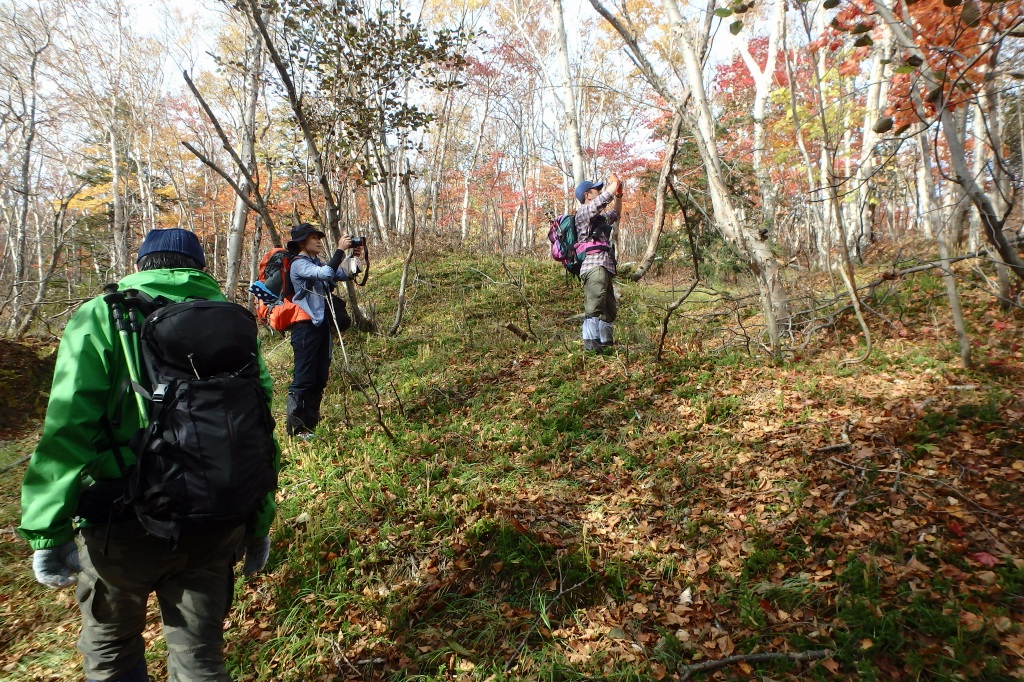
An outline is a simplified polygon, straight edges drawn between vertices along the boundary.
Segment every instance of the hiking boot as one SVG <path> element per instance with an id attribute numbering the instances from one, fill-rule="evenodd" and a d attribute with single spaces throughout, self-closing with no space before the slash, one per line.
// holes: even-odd
<path id="1" fill-rule="evenodd" d="M 600 342 L 594 339 L 583 339 L 583 350 L 587 352 L 600 352 Z"/>

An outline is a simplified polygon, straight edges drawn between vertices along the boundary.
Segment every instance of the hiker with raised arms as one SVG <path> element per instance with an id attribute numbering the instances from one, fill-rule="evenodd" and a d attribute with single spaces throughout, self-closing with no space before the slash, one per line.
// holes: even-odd
<path id="1" fill-rule="evenodd" d="M 287 248 L 292 255 L 289 272 L 293 292 L 292 301 L 308 315 L 310 319 L 295 322 L 289 327 L 294 360 L 293 380 L 288 390 L 286 428 L 287 435 L 309 439 L 320 420 L 323 394 L 328 382 L 331 358 L 331 333 L 336 328 L 339 333 L 350 327 L 351 322 L 342 299 L 332 294 L 334 282 L 352 279 L 361 270 L 357 259 L 362 252 L 362 243 L 354 245 L 352 236 L 343 235 L 331 259 L 325 264 L 319 257 L 324 249 L 325 233 L 308 223 L 302 223 L 292 228 Z M 347 259 L 344 251 L 354 246 L 353 257 Z"/>
<path id="2" fill-rule="evenodd" d="M 586 252 L 579 272 L 584 292 L 584 318 L 582 326 L 583 347 L 585 351 L 601 353 L 608 352 L 614 344 L 613 327 L 617 312 L 613 281 L 616 271 L 616 259 L 610 243 L 611 230 L 620 218 L 623 191 L 622 184 L 615 173 L 610 173 L 606 188 L 605 183 L 583 180 L 575 189 L 575 197 L 581 205 L 574 216 L 578 240 L 577 249 Z"/>
<path id="3" fill-rule="evenodd" d="M 60 343 L 42 435 L 28 465 L 22 488 L 21 534 L 34 550 L 32 565 L 37 582 L 53 589 L 76 585 L 82 628 L 78 642 L 87 681 L 143 682 L 148 680 L 144 655 L 148 596 L 156 592 L 167 646 L 169 679 L 230 682 L 223 657 L 223 623 L 233 599 L 232 565 L 244 554 L 243 574 L 261 572 L 268 560 L 279 454 L 270 407 L 272 381 L 259 352 L 256 319 L 244 308 L 225 301 L 216 281 L 205 271 L 206 259 L 197 235 L 182 228 L 149 231 L 139 249 L 135 272 L 81 306 L 68 323 Z"/>

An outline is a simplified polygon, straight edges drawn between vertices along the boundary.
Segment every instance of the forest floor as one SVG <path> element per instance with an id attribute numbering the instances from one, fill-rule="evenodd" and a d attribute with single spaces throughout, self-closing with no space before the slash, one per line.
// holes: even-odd
<path id="1" fill-rule="evenodd" d="M 669 321 L 661 361 L 655 359 L 666 305 L 686 286 L 665 274 L 656 286 L 620 283 L 622 298 L 614 355 L 583 355 L 578 342 L 580 295 L 549 263 L 447 255 L 422 260 L 410 279 L 408 308 L 398 336 L 346 334 L 316 440 L 286 443 L 272 553 L 266 574 L 239 582 L 226 631 L 228 664 L 236 680 L 987 680 L 1024 680 L 1024 358 L 1024 314 L 1005 311 L 978 285 L 962 287 L 976 369 L 962 369 L 940 278 L 928 272 L 883 282 L 869 302 L 874 349 L 863 363 L 843 364 L 862 353 L 860 330 L 849 314 L 780 361 L 746 352 L 757 310 L 715 316 L 727 298 L 701 292 Z M 29 548 L 15 536 L 22 465 L 0 473 L 0 677 L 6 680 L 78 680 L 74 592 L 45 590 L 32 582 Z M 377 267 L 363 293 L 385 330 L 394 321 L 400 264 Z M 280 336 L 267 338 L 263 348 L 275 378 L 279 416 L 289 375 L 290 346 Z M 21 419 L 22 430 L 1 435 L 0 468 L 30 453 L 40 425 Z M 148 656 L 155 679 L 167 679 L 158 616 L 151 608 Z M 22 399 L 21 414 L 38 415 L 39 383 L 1 392 Z M 525 341 L 505 328 L 509 322 L 526 333 Z M 836 295 L 821 279 L 819 298 Z M 886 267 L 861 273 L 866 282 Z"/>

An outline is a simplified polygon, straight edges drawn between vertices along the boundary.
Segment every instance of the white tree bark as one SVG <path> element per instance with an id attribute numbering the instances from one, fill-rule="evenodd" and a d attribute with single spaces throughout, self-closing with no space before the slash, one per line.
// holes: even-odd
<path id="1" fill-rule="evenodd" d="M 464 244 L 467 240 L 469 234 L 468 225 L 468 217 L 470 198 L 470 185 L 477 163 L 482 145 L 487 124 L 491 98 L 491 90 L 489 82 L 485 90 L 483 108 L 480 123 L 474 142 L 468 167 L 463 178 L 460 225 L 461 239 Z"/>
<path id="2" fill-rule="evenodd" d="M 803 128 L 798 106 L 797 98 L 795 69 L 792 63 L 785 24 L 783 22 L 783 51 L 785 56 L 789 88 L 789 103 L 797 146 L 803 159 L 807 185 L 807 193 L 809 197 L 817 197 L 821 195 L 814 173 L 816 166 L 811 155 L 803 133 Z M 806 238 L 806 247 L 808 262 L 819 265 L 827 262 L 827 247 L 823 249 L 821 243 L 827 233 L 824 202 L 819 201 L 807 201 L 804 230 Z"/>
<path id="3" fill-rule="evenodd" d="M 954 277 L 951 270 L 945 226 L 947 221 L 943 221 L 936 195 L 931 157 L 931 146 L 928 140 L 928 132 L 924 131 L 917 135 L 917 144 L 919 153 L 918 180 L 918 191 L 921 214 L 920 219 L 927 226 L 926 231 L 934 237 L 942 264 L 942 277 L 946 288 L 955 330 L 959 343 L 961 362 L 965 368 L 972 368 L 972 362 L 969 338 L 966 331 L 960 300 Z M 916 90 L 914 94 L 916 108 L 920 113 L 924 113 Z"/>
<path id="4" fill-rule="evenodd" d="M 716 221 L 724 237 L 748 258 L 748 265 L 754 274 L 762 300 L 768 334 L 773 352 L 780 350 L 780 327 L 789 321 L 791 314 L 788 296 L 784 287 L 778 263 L 767 244 L 740 222 L 722 172 L 715 131 L 715 120 L 704 88 L 702 68 L 692 43 L 687 34 L 688 29 L 675 0 L 663 0 L 681 51 L 695 113 L 695 125 L 693 131 L 697 137 L 697 148 L 703 160 Z"/>
<path id="5" fill-rule="evenodd" d="M 773 0 L 771 17 L 769 21 L 768 52 L 764 69 L 760 68 L 750 51 L 747 40 L 740 44 L 740 53 L 755 84 L 755 92 L 752 110 L 753 124 L 753 165 L 762 200 L 762 230 L 769 232 L 774 228 L 776 209 L 776 190 L 771 179 L 764 159 L 766 139 L 765 118 L 773 84 L 779 48 L 779 41 L 782 35 L 785 16 L 786 0 Z"/>
<path id="6" fill-rule="evenodd" d="M 239 133 L 240 141 L 240 158 L 247 165 L 248 173 L 239 172 L 237 180 L 239 188 L 247 195 L 251 194 L 252 188 L 247 180 L 256 171 L 255 148 L 256 126 L 256 115 L 261 87 L 261 78 L 263 67 L 263 51 L 262 44 L 258 31 L 252 26 L 252 32 L 246 51 L 246 66 L 244 95 L 245 97 Z M 242 254 L 245 229 L 250 211 L 242 196 L 236 196 L 234 208 L 231 215 L 228 232 L 226 267 L 225 295 L 228 299 L 235 302 Z"/>
<path id="7" fill-rule="evenodd" d="M 875 161 L 875 148 L 880 138 L 880 134 L 875 132 L 874 127 L 886 109 L 889 78 L 885 62 L 891 60 L 892 46 L 891 32 L 885 30 L 883 38 L 872 47 L 872 64 L 866 98 L 861 150 L 856 175 L 856 184 L 858 196 L 858 224 L 852 240 L 852 245 L 859 259 L 866 245 L 873 240 L 873 232 L 874 207 L 876 201 L 873 176 L 877 168 Z"/>
<path id="8" fill-rule="evenodd" d="M 560 75 L 560 83 L 561 101 L 566 122 L 566 131 L 572 160 L 573 176 L 573 184 L 577 184 L 585 178 L 585 160 L 583 155 L 575 94 L 568 55 L 567 38 L 565 29 L 564 12 L 562 0 L 552 0 L 552 8 L 555 15 L 553 23 L 556 29 L 556 37 L 555 46 Z"/>

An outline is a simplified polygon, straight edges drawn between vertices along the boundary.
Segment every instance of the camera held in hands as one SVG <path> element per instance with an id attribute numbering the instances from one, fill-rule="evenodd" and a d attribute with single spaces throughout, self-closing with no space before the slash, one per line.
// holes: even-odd
<path id="1" fill-rule="evenodd" d="M 354 248 L 361 247 L 365 246 L 366 242 L 366 236 L 352 236 L 351 239 L 351 247 Z"/>

